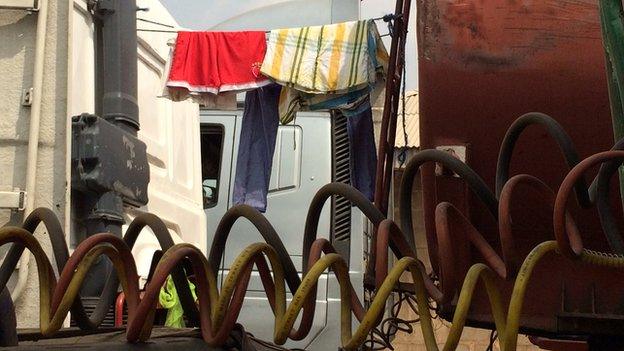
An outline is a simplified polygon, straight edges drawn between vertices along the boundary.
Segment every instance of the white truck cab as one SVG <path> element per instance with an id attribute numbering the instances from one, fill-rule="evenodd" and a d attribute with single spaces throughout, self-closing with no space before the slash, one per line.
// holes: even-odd
<path id="1" fill-rule="evenodd" d="M 296 267 L 301 274 L 303 235 L 308 206 L 317 191 L 323 186 L 333 181 L 349 182 L 349 148 L 345 117 L 332 115 L 328 112 L 300 112 L 293 123 L 279 126 L 270 181 L 266 217 L 280 236 Z M 202 181 L 208 232 L 208 246 L 212 243 L 219 220 L 232 205 L 232 196 L 243 108 L 239 101 L 239 111 L 222 111 L 200 110 L 202 154 Z M 278 4 L 250 5 L 248 10 L 224 19 L 209 30 L 239 30 L 248 29 L 263 30 L 341 22 L 359 19 L 359 0 L 325 0 L 321 1 L 285 1 Z M 318 235 L 329 239 L 350 241 L 349 255 L 351 280 L 361 300 L 363 293 L 364 253 L 367 241 L 367 223 L 360 212 L 343 199 L 334 199 L 326 203 L 319 222 Z M 339 287 L 335 279 L 327 273 L 319 281 L 314 322 L 311 332 L 304 340 L 297 342 L 289 340 L 286 347 L 310 350 L 335 350 L 340 341 L 340 304 Z M 273 335 L 272 312 L 257 273 L 251 279 L 239 321 L 247 330 L 262 339 L 271 340 Z M 241 249 L 263 239 L 251 223 L 243 219 L 235 224 L 228 239 L 220 274 L 222 278 Z M 306 16 L 295 16 L 291 14 L 306 12 Z"/>
<path id="2" fill-rule="evenodd" d="M 339 116 L 332 117 L 329 112 L 300 112 L 293 123 L 279 126 L 277 137 L 265 216 L 274 227 L 284 244 L 296 268 L 301 272 L 303 235 L 308 206 L 316 193 L 321 187 L 333 181 L 349 182 L 349 147 L 346 129 L 346 118 Z M 204 205 L 207 219 L 208 245 L 212 243 L 219 220 L 232 205 L 232 196 L 242 116 L 242 111 L 218 111 L 202 110 L 200 114 L 202 155 L 202 182 L 204 190 Z M 351 278 L 356 290 L 362 290 L 363 280 L 364 221 L 361 212 L 342 199 L 326 202 L 319 223 L 319 237 L 350 240 L 350 255 Z M 326 350 L 334 348 L 339 340 L 340 302 L 339 290 L 334 278 L 325 273 L 319 283 L 313 327 L 308 337 L 300 342 L 289 341 L 286 346 L 311 350 Z M 272 312 L 258 274 L 254 274 L 251 279 L 239 321 L 249 331 L 262 339 L 271 340 L 273 335 L 273 324 L 259 316 L 271 316 Z M 263 239 L 250 222 L 240 219 L 234 226 L 229 236 L 220 273 L 221 278 L 226 275 L 231 264 L 243 248 Z"/>

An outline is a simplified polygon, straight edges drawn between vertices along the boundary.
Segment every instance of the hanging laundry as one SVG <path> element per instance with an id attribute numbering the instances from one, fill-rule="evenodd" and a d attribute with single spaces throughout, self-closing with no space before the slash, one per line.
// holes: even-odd
<path id="1" fill-rule="evenodd" d="M 370 201 L 374 200 L 377 158 L 374 134 L 374 129 L 372 117 L 372 111 L 368 95 L 359 105 L 353 106 L 349 109 L 340 110 L 342 114 L 347 117 L 347 130 L 349 138 L 350 150 L 350 156 L 351 185 L 367 197 Z"/>
<path id="2" fill-rule="evenodd" d="M 281 84 L 303 92 L 317 94 L 336 94 L 347 93 L 366 88 L 375 83 L 377 75 L 388 61 L 388 55 L 381 41 L 375 22 L 371 20 L 362 20 L 321 26 L 287 29 L 280 29 L 271 31 L 265 58 L 260 72 Z"/>
<path id="3" fill-rule="evenodd" d="M 283 124 L 287 124 L 293 121 L 295 116 L 298 111 L 302 110 L 319 111 L 317 110 L 350 109 L 354 106 L 359 106 L 364 100 L 368 99 L 375 100 L 383 89 L 381 85 L 382 81 L 379 81 L 374 89 L 366 88 L 343 94 L 312 94 L 300 92 L 294 89 L 285 87 L 282 90 L 279 107 L 280 121 Z"/>
<path id="4" fill-rule="evenodd" d="M 389 58 L 374 21 L 365 20 L 321 26 L 271 31 L 267 51 L 261 72 L 284 86 L 279 103 L 280 122 L 284 124 L 291 123 L 299 109 L 320 110 L 340 110 L 347 118 L 351 155 L 351 184 L 371 200 L 373 200 L 377 157 L 374 139 L 370 96 L 373 91 L 381 91 L 380 87 L 386 72 Z"/>
<path id="5" fill-rule="evenodd" d="M 292 122 L 295 118 L 297 112 L 302 109 L 303 105 L 305 102 L 302 98 L 300 92 L 292 88 L 282 87 L 282 88 L 279 100 L 279 120 L 281 124 L 288 124 Z"/>
<path id="6" fill-rule="evenodd" d="M 273 84 L 250 91 L 246 93 L 237 160 L 233 199 L 234 204 L 247 204 L 262 212 L 266 212 L 268 190 L 279 122 L 278 107 L 281 85 Z"/>
<path id="7" fill-rule="evenodd" d="M 236 93 L 264 86 L 272 82 L 260 73 L 260 69 L 266 50 L 266 32 L 258 31 L 230 32 L 192 32 L 182 31 L 178 34 L 172 54 L 168 71 L 166 85 L 163 95 L 175 101 L 181 101 L 189 98 L 210 108 L 219 108 L 236 109 Z"/>
<path id="8" fill-rule="evenodd" d="M 303 93 L 300 95 L 302 100 L 302 105 L 306 107 L 311 111 L 336 109 L 341 110 L 351 110 L 361 106 L 364 101 L 370 100 L 370 93 L 368 89 L 362 89 L 353 92 L 342 94 L 309 94 Z"/>
<path id="9" fill-rule="evenodd" d="M 347 117 L 347 124 L 350 147 L 351 160 L 350 162 L 351 184 L 366 196 L 370 201 L 374 201 L 374 194 L 377 157 L 375 143 L 371 104 L 371 95 L 366 88 L 346 94 L 310 94 L 302 93 L 294 96 L 287 95 L 295 90 L 283 87 L 280 99 L 280 118 L 282 118 L 282 109 L 290 108 L 295 109 L 300 106 L 304 105 L 310 110 L 338 110 Z M 283 124 L 285 120 L 280 120 Z"/>

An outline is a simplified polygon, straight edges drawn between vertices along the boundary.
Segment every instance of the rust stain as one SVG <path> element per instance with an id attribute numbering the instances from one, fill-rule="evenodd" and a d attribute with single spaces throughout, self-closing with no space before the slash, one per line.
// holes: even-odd
<path id="1" fill-rule="evenodd" d="M 566 0 L 535 1 L 529 0 L 500 0 L 492 2 L 481 0 L 460 0 L 458 1 L 421 1 L 422 20 L 424 25 L 421 37 L 425 59 L 434 61 L 446 57 L 451 53 L 453 59 L 464 65 L 491 68 L 515 66 L 545 51 L 551 51 L 561 46 L 571 45 L 576 39 L 583 38 L 600 40 L 596 1 Z"/>

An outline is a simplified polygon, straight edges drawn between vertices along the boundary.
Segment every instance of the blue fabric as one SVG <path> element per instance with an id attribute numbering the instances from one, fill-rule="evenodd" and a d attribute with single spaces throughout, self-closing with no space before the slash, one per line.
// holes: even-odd
<path id="1" fill-rule="evenodd" d="M 371 89 L 367 87 L 366 88 L 343 94 L 315 95 L 302 93 L 301 96 L 308 108 L 312 111 L 330 109 L 351 109 L 362 104 L 363 101 L 367 100 Z"/>
<path id="2" fill-rule="evenodd" d="M 233 204 L 247 204 L 262 212 L 266 212 L 268 191 L 279 120 L 278 107 L 281 85 L 273 84 L 247 92 L 245 100 L 245 107 L 243 115 L 233 195 Z"/>
<path id="3" fill-rule="evenodd" d="M 340 110 L 347 118 L 347 124 L 350 146 L 350 154 L 351 184 L 363 194 L 372 202 L 374 197 L 376 170 L 377 159 L 372 116 L 372 112 L 369 100 L 353 110 Z"/>
<path id="4" fill-rule="evenodd" d="M 325 100 L 309 106 L 311 110 L 322 109 L 339 109 L 341 113 L 347 117 L 347 124 L 350 147 L 350 159 L 351 185 L 353 186 L 366 196 L 370 201 L 374 201 L 374 197 L 377 157 L 374 136 L 371 105 L 370 106 L 369 88 L 365 88 L 357 91 L 340 95 L 330 98 L 330 95 L 322 96 Z"/>

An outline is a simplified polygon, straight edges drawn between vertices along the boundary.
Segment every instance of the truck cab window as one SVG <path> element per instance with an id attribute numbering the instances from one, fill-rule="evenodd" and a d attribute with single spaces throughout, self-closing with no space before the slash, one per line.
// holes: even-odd
<path id="1" fill-rule="evenodd" d="M 220 173 L 223 145 L 223 138 L 224 130 L 222 125 L 201 125 L 201 147 L 202 169 L 202 178 L 203 202 L 204 208 L 214 207 L 218 201 L 219 177 Z"/>

